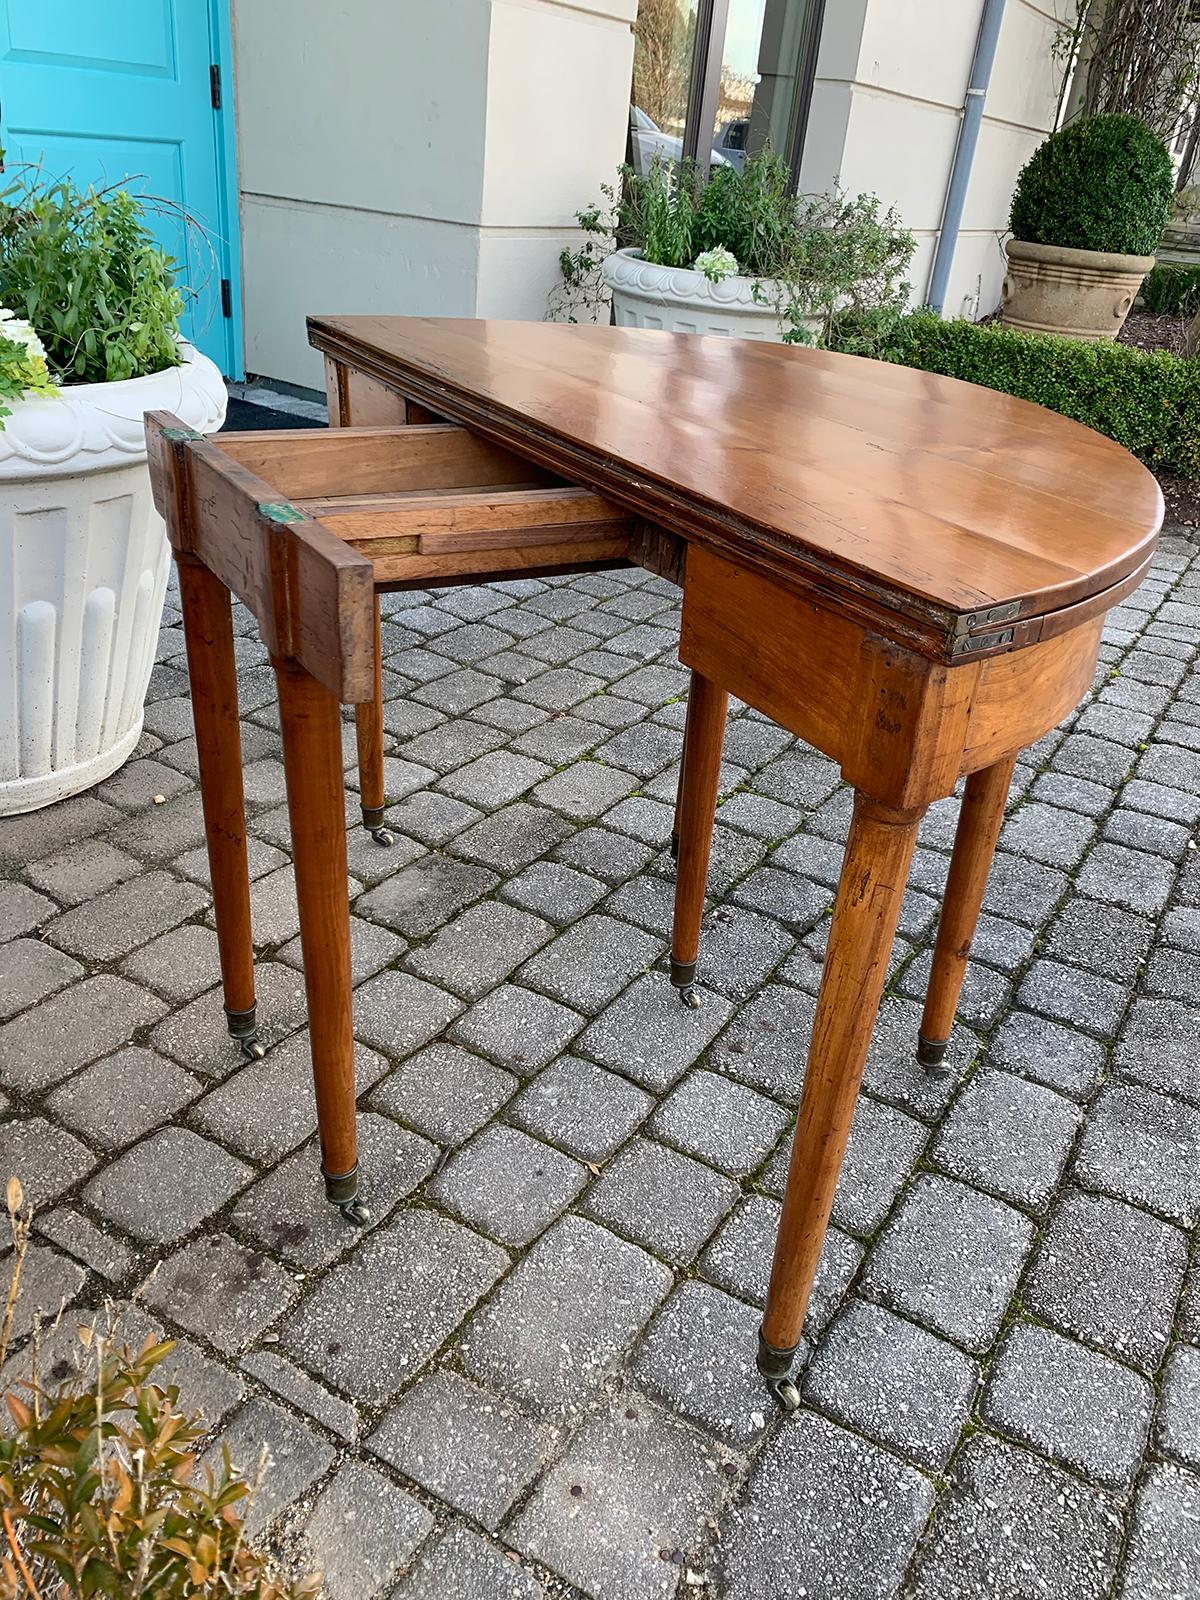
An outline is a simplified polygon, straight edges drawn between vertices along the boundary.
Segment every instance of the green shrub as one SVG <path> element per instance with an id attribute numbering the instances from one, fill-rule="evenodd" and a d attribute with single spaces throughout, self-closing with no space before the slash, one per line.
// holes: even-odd
<path id="1" fill-rule="evenodd" d="M 1200 310 L 1200 266 L 1192 267 L 1167 263 L 1155 265 L 1144 281 L 1141 292 L 1144 308 L 1152 313 L 1190 317 Z"/>
<path id="2" fill-rule="evenodd" d="M 904 318 L 887 341 L 887 360 L 968 381 L 1039 404 L 1074 419 L 1119 442 L 1147 463 L 1188 476 L 1200 476 L 1200 361 L 1185 361 L 1164 351 L 1144 351 L 1112 341 L 1083 342 L 1069 338 L 960 321 L 943 321 L 933 312 L 919 311 Z"/>
<path id="3" fill-rule="evenodd" d="M 295 1582 L 279 1574 L 274 1561 L 245 1542 L 245 1518 L 256 1487 L 231 1469 L 227 1450 L 216 1473 L 195 1459 L 206 1425 L 180 1409 L 178 1387 L 157 1382 L 155 1370 L 173 1348 L 171 1341 L 147 1342 L 137 1354 L 118 1342 L 111 1331 L 81 1327 L 78 1363 L 66 1359 L 67 1376 L 49 1381 L 38 1370 L 38 1332 L 15 1367 L 29 1366 L 29 1377 L 6 1383 L 4 1428 L 0 1429 L 0 1596 L 5 1600 L 139 1600 L 314 1600 L 323 1589 L 319 1574 Z M 32 1217 L 17 1178 L 10 1178 L 4 1195 L 13 1242 L 0 1336 L 0 1364 L 7 1356 Z"/>
<path id="4" fill-rule="evenodd" d="M 171 258 L 158 247 L 145 223 L 143 203 L 123 190 L 80 190 L 68 181 L 45 183 L 38 169 L 24 167 L 0 191 L 0 304 L 27 321 L 42 341 L 51 376 L 72 383 L 113 381 L 146 375 L 179 364 L 178 321 L 183 305 Z"/>
<path id="5" fill-rule="evenodd" d="M 1032 155 L 1018 176 L 1010 217 L 1011 230 L 1017 240 L 1060 247 L 1147 256 L 1155 252 L 1170 214 L 1173 196 L 1172 161 L 1162 141 L 1134 116 L 1108 114 L 1073 123 L 1049 136 Z"/>

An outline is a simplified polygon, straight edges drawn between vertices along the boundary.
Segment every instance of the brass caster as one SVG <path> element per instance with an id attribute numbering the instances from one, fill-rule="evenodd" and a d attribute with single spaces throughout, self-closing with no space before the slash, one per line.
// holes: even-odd
<path id="1" fill-rule="evenodd" d="M 698 1009 L 700 1005 L 700 997 L 695 985 L 696 963 L 680 961 L 671 956 L 669 967 L 671 983 L 679 990 L 682 1004 L 689 1009 Z"/>
<path id="2" fill-rule="evenodd" d="M 256 1006 L 252 1006 L 246 1010 L 234 1012 L 225 1007 L 228 1030 L 234 1041 L 239 1045 L 241 1056 L 244 1061 L 260 1060 L 266 1053 L 266 1047 L 258 1038 L 256 1015 Z"/>
<path id="3" fill-rule="evenodd" d="M 766 1383 L 767 1388 L 785 1413 L 791 1413 L 798 1409 L 800 1402 L 800 1392 L 791 1374 L 799 1345 L 786 1349 L 779 1349 L 767 1344 L 760 1330 L 756 1364 Z"/>
<path id="4" fill-rule="evenodd" d="M 395 835 L 388 827 L 380 827 L 371 830 L 371 837 L 377 844 L 383 847 L 389 847 L 395 843 Z"/>
<path id="5" fill-rule="evenodd" d="M 356 1200 L 341 1205 L 339 1209 L 343 1217 L 354 1226 L 364 1227 L 369 1223 L 371 1216 L 369 1208 L 363 1203 Z"/>
<path id="6" fill-rule="evenodd" d="M 785 1413 L 795 1412 L 800 1406 L 800 1393 L 794 1381 L 789 1376 L 780 1378 L 768 1378 L 766 1382 L 767 1388 Z"/>
<path id="7" fill-rule="evenodd" d="M 949 1047 L 949 1040 L 938 1041 L 930 1040 L 918 1033 L 918 1041 L 915 1054 L 917 1062 L 925 1068 L 930 1077 L 943 1078 L 949 1075 L 949 1069 L 944 1060 Z"/>
<path id="8" fill-rule="evenodd" d="M 692 986 L 688 986 L 680 990 L 680 999 L 685 1008 L 693 1010 L 699 1009 L 701 1004 L 699 992 Z"/>

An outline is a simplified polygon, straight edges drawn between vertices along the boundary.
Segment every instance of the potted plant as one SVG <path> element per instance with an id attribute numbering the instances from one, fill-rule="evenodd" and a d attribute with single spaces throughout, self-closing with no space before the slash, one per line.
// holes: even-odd
<path id="1" fill-rule="evenodd" d="M 169 547 L 151 499 L 142 417 L 147 410 L 166 408 L 200 431 L 214 431 L 224 419 L 227 392 L 217 367 L 178 336 L 181 297 L 170 258 L 154 245 L 141 202 L 122 190 L 81 191 L 68 182 L 46 182 L 36 169 L 19 169 L 0 192 L 0 308 L 0 480 L 0 816 L 32 810 L 96 784 L 119 766 L 137 745 L 169 568 Z"/>
<path id="2" fill-rule="evenodd" d="M 643 176 L 623 166 L 617 186 L 604 188 L 605 203 L 576 215 L 588 238 L 578 250 L 562 252 L 563 285 L 552 299 L 551 315 L 592 313 L 611 302 L 617 325 L 737 336 L 768 341 L 845 346 L 852 327 L 854 346 L 865 352 L 904 311 L 910 287 L 903 280 L 916 244 L 893 210 L 883 215 L 876 196 L 798 196 L 788 193 L 788 168 L 766 148 L 748 160 L 741 171 L 731 165 L 716 167 L 705 180 L 692 168 L 657 158 Z"/>
<path id="3" fill-rule="evenodd" d="M 1008 269 L 1002 292 L 1002 321 L 1009 326 L 1091 340 L 1116 337 L 1151 266 L 1170 211 L 1173 190 L 1171 159 L 1162 141 L 1138 119 L 1128 115 L 1104 115 L 1074 123 L 1050 135 L 1034 153 L 1018 177 L 1009 220 L 1013 236 L 1007 244 Z"/>

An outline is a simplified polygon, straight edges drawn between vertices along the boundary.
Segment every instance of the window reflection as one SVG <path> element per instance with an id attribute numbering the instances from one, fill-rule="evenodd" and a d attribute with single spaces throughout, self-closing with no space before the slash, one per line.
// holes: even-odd
<path id="1" fill-rule="evenodd" d="M 698 0 L 640 0 L 636 25 L 630 124 L 630 158 L 636 170 L 644 174 L 656 155 L 678 161 L 683 153 L 693 74 L 701 86 L 694 111 L 710 128 L 694 142 L 713 164 L 729 164 L 741 169 L 749 157 L 768 144 L 798 166 L 798 152 L 789 148 L 805 39 L 805 22 L 810 0 L 731 0 L 715 7 L 717 16 L 726 17 L 722 38 L 697 38 Z"/>
<path id="2" fill-rule="evenodd" d="M 640 0 L 635 33 L 630 136 L 631 161 L 636 171 L 644 174 L 657 154 L 671 161 L 681 158 L 696 36 L 697 6 L 694 0 Z"/>

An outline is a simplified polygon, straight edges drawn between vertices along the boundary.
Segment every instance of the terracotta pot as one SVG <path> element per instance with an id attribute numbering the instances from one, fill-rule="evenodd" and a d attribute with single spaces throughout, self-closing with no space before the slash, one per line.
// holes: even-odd
<path id="1" fill-rule="evenodd" d="M 1008 269 L 1002 289 L 1001 321 L 1007 326 L 1064 335 L 1086 341 L 1116 337 L 1155 258 L 1057 247 L 1012 239 L 1007 244 Z"/>

